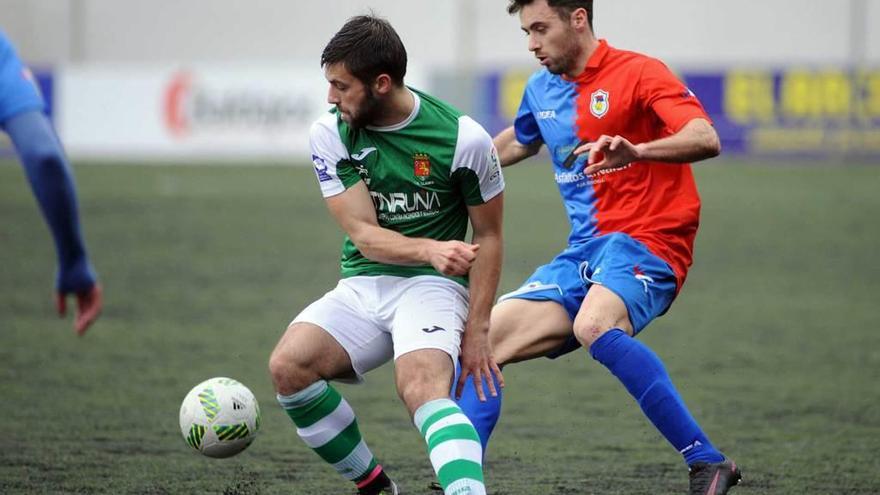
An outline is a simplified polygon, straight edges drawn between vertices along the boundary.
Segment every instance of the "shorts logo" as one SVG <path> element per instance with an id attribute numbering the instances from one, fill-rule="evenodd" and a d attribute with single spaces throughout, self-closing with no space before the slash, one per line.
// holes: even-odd
<path id="1" fill-rule="evenodd" d="M 638 265 L 635 265 L 633 271 L 634 269 L 634 274 L 635 278 L 643 283 L 645 293 L 649 292 L 648 291 L 648 283 L 654 283 L 653 278 L 645 274 L 642 271 Z"/>
<path id="2" fill-rule="evenodd" d="M 416 153 L 413 155 L 414 175 L 419 178 L 425 178 L 430 176 L 431 170 L 431 163 L 428 154 L 424 153 Z"/>
<path id="3" fill-rule="evenodd" d="M 601 281 L 598 279 L 598 275 L 602 272 L 602 266 L 597 267 L 591 272 L 590 268 L 589 261 L 584 261 L 579 265 L 580 276 L 583 282 L 591 284 L 603 285 Z"/>
<path id="4" fill-rule="evenodd" d="M 432 333 L 440 331 L 446 331 L 446 329 L 438 326 L 434 325 L 430 328 L 422 328 L 422 331 L 426 333 Z"/>
<path id="5" fill-rule="evenodd" d="M 591 94 L 590 109 L 591 114 L 597 118 L 603 118 L 607 113 L 609 109 L 609 92 L 599 89 Z"/>
<path id="6" fill-rule="evenodd" d="M 319 182 L 333 181 L 333 179 L 328 173 L 328 167 L 322 158 L 316 155 L 312 155 L 312 159 L 314 164 L 315 171 L 317 175 Z"/>

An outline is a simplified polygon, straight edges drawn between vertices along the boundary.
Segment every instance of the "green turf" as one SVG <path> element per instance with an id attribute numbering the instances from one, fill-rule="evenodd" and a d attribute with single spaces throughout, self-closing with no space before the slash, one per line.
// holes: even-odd
<path id="1" fill-rule="evenodd" d="M 0 362 L 0 493 L 215 494 L 346 494 L 352 490 L 299 441 L 289 419 L 276 404 L 266 368 L 267 356 L 292 315 L 335 283 L 341 235 L 324 208 L 312 172 L 306 167 L 78 166 L 76 170 L 88 243 L 106 290 L 106 314 L 84 339 L 75 338 L 69 322 L 53 316 L 50 295 L 54 261 L 50 240 L 18 165 L 0 165 Z M 642 337 L 665 361 L 677 385 L 711 438 L 744 467 L 746 482 L 734 494 L 880 494 L 880 261 L 880 168 L 869 166 L 760 166 L 721 162 L 695 168 L 705 206 L 694 269 L 671 313 L 654 323 Z M 679 455 L 662 440 L 614 378 L 582 351 L 557 361 L 539 360 L 508 367 L 505 410 L 489 455 L 486 479 L 492 494 L 680 494 L 686 491 L 686 475 Z M 264 421 L 261 437 L 241 456 L 225 460 L 206 459 L 191 451 L 179 434 L 177 418 L 180 401 L 194 384 L 217 375 L 233 376 L 251 387 L 262 405 Z M 567 226 L 546 166 L 536 163 L 507 170 L 506 253 L 502 290 L 509 290 L 563 246 Z M 393 391 L 390 366 L 374 371 L 365 387 L 339 386 L 359 415 L 362 433 L 382 462 L 410 495 L 423 493 L 433 475 L 422 442 Z"/>

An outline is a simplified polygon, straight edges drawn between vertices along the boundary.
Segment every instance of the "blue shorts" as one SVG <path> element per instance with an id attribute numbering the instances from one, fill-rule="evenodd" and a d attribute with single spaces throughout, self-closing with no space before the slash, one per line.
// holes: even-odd
<path id="1" fill-rule="evenodd" d="M 630 321 L 636 334 L 667 310 L 676 295 L 677 284 L 674 272 L 667 263 L 649 251 L 644 244 L 623 233 L 612 233 L 569 246 L 549 263 L 538 268 L 524 283 L 520 288 L 501 297 L 500 301 L 513 298 L 540 301 L 553 301 L 563 306 L 573 322 L 591 284 L 602 285 L 617 294 L 623 301 L 628 311 Z M 547 356 L 554 358 L 582 347 L 573 335 L 562 348 Z"/>
<path id="2" fill-rule="evenodd" d="M 2 32 L 0 32 L 0 124 L 12 117 L 27 111 L 44 109 L 44 104 L 36 84 L 30 72 L 20 61 L 12 45 Z"/>

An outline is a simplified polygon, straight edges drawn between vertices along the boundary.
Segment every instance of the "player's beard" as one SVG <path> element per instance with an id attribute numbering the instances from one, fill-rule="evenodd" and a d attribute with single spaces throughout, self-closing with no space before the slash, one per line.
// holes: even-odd
<path id="1" fill-rule="evenodd" d="M 569 32 L 563 37 L 564 43 L 560 51 L 561 55 L 547 66 L 547 70 L 553 74 L 557 75 L 569 73 L 573 71 L 582 52 L 582 48 L 578 41 L 577 34 L 573 29 L 569 29 Z"/>
<path id="2" fill-rule="evenodd" d="M 380 113 L 380 100 L 373 93 L 371 88 L 367 87 L 364 100 L 355 113 L 350 113 L 350 120 L 349 125 L 356 130 L 367 126 L 376 121 Z"/>

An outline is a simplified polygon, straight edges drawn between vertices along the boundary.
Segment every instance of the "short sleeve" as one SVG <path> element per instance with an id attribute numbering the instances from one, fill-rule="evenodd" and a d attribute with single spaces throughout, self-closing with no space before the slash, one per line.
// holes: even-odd
<path id="1" fill-rule="evenodd" d="M 524 90 L 520 106 L 514 121 L 514 128 L 516 140 L 521 144 L 528 145 L 533 143 L 541 139 L 540 131 L 533 111 L 529 94 L 529 86 L 527 85 L 525 92 Z"/>
<path id="2" fill-rule="evenodd" d="M 43 111 L 44 103 L 37 84 L 30 70 L 22 64 L 12 45 L 2 32 L 0 32 L 0 124 L 12 117 L 28 111 Z"/>
<path id="3" fill-rule="evenodd" d="M 645 108 L 654 113 L 673 133 L 678 131 L 693 119 L 702 118 L 711 121 L 698 99 L 671 71 L 668 67 L 658 60 L 654 59 L 648 59 L 643 68 L 639 84 L 639 94 Z"/>
<path id="4" fill-rule="evenodd" d="M 498 156 L 491 137 L 479 124 L 469 117 L 463 115 L 459 120 L 459 126 L 456 147 L 451 172 L 452 177 L 459 185 L 465 199 L 466 204 L 473 206 L 487 202 L 502 192 L 504 188 L 504 180 Z"/>
<path id="5" fill-rule="evenodd" d="M 313 165 L 322 193 L 325 198 L 340 194 L 360 180 L 358 175 L 351 165 L 348 152 L 341 140 L 335 114 L 327 113 L 313 124 L 310 130 L 310 143 Z"/>

